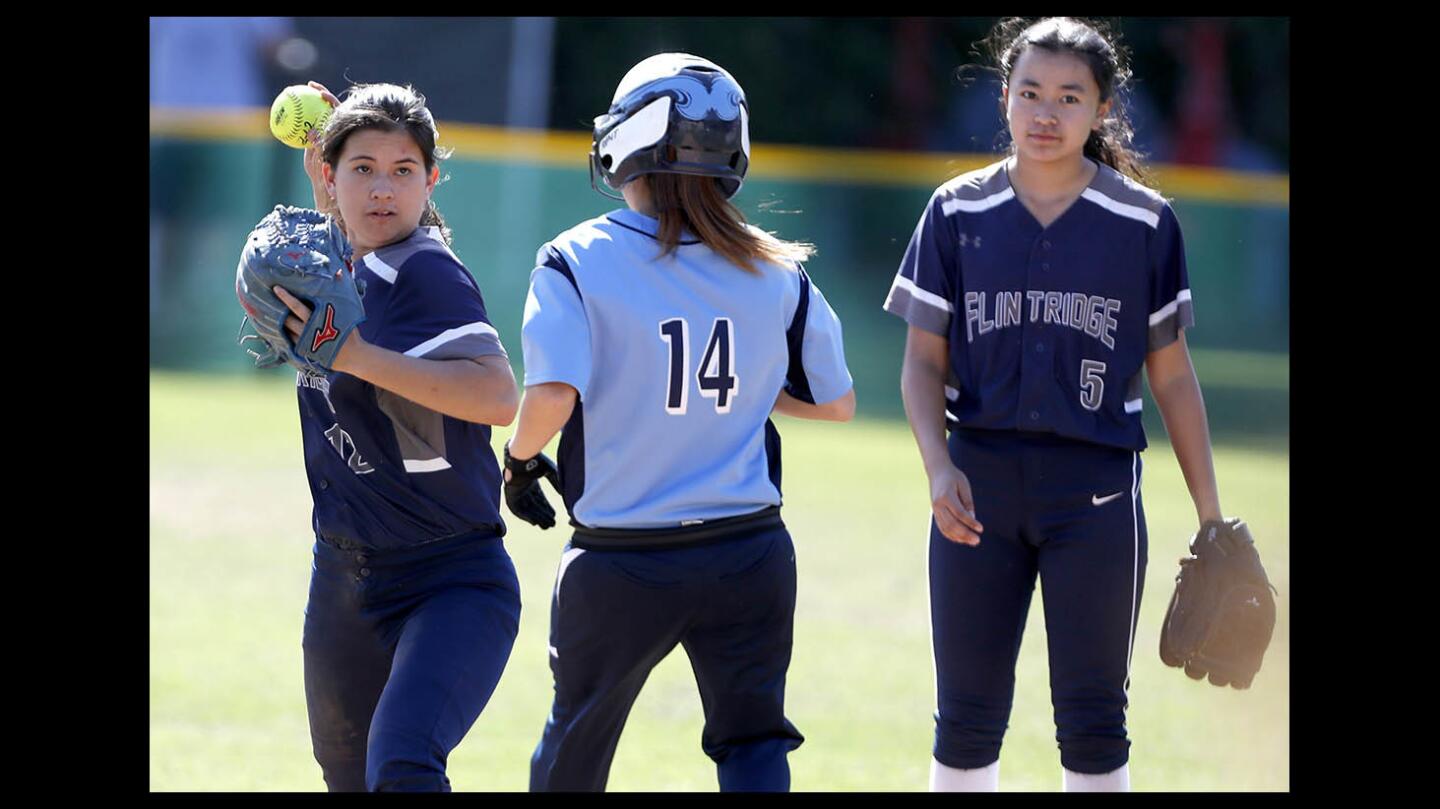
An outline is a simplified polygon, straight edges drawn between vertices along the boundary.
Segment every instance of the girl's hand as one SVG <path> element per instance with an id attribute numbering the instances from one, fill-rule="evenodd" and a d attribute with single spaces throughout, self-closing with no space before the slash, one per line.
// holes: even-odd
<path id="1" fill-rule="evenodd" d="M 338 98 L 332 93 L 321 83 L 314 81 L 308 81 L 308 86 L 320 92 L 322 96 L 332 108 L 337 107 L 340 103 Z"/>
<path id="2" fill-rule="evenodd" d="M 290 335 L 293 342 L 298 340 L 303 332 L 312 312 L 308 306 L 279 285 L 272 286 L 272 290 L 293 314 L 285 318 L 284 327 Z M 359 346 L 366 343 L 357 328 L 350 334 L 334 357 L 330 368 L 335 371 L 347 372 L 349 360 L 356 358 L 357 352 L 362 350 Z"/>
<path id="3" fill-rule="evenodd" d="M 318 148 L 312 145 L 304 149 L 303 162 L 306 173 L 311 183 L 316 210 L 332 215 L 337 213 L 336 205 L 326 186 L 321 166 L 323 162 Z M 333 108 L 339 105 L 339 99 L 319 82 L 311 81 L 307 85 L 320 92 L 325 101 Z"/>
<path id="4" fill-rule="evenodd" d="M 316 146 L 305 147 L 303 158 L 304 168 L 312 186 L 312 192 L 316 210 L 333 215 L 336 211 L 335 200 L 330 194 L 324 179 L 320 151 Z"/>
<path id="5" fill-rule="evenodd" d="M 933 512 L 937 527 L 944 536 L 951 541 L 972 546 L 979 544 L 983 526 L 976 518 L 971 487 L 965 474 L 950 464 L 946 464 L 930 477 L 930 492 Z"/>

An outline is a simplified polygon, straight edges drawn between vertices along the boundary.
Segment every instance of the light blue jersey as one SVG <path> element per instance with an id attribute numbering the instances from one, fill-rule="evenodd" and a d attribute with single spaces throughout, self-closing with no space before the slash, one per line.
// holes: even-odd
<path id="1" fill-rule="evenodd" d="M 562 435 L 559 462 L 564 501 L 575 523 L 595 528 L 663 528 L 745 514 L 781 504 L 779 437 L 768 418 L 782 388 L 804 402 L 823 404 L 845 395 L 853 385 L 844 358 L 840 320 L 800 266 L 757 263 L 760 273 L 750 273 L 724 259 L 687 232 L 673 255 L 659 260 L 658 221 L 624 208 L 572 227 L 539 249 L 527 300 L 522 331 L 526 386 L 559 381 L 575 387 L 580 399 Z"/>

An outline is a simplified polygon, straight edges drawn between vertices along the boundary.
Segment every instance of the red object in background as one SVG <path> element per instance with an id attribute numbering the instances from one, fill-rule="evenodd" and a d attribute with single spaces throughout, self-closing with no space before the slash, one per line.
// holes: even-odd
<path id="1" fill-rule="evenodd" d="M 1185 27 L 1183 64 L 1185 69 L 1180 85 L 1180 94 L 1175 131 L 1174 160 L 1180 163 L 1210 165 L 1219 163 L 1222 143 L 1229 134 L 1228 85 L 1226 73 L 1225 30 L 1222 22 L 1210 20 L 1196 20 Z"/>
<path id="2" fill-rule="evenodd" d="M 897 19 L 894 24 L 895 55 L 891 75 L 891 92 L 893 115 L 878 132 L 880 147 L 907 150 L 924 147 L 924 134 L 931 128 L 935 103 L 933 68 L 931 62 L 932 42 L 931 19 L 921 17 L 906 17 Z"/>

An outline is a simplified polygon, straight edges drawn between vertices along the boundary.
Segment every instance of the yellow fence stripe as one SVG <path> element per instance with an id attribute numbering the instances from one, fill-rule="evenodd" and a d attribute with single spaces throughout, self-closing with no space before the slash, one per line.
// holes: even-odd
<path id="1" fill-rule="evenodd" d="M 811 147 L 774 144 L 753 144 L 751 177 L 826 183 L 933 187 L 956 175 L 989 164 L 997 158 L 992 154 L 938 153 Z M 591 141 L 588 133 L 511 128 L 442 122 L 440 145 L 454 149 L 455 156 L 486 161 L 520 161 L 584 169 Z M 1154 184 L 1167 196 L 1206 201 L 1281 206 L 1289 206 L 1289 175 L 1238 171 L 1170 164 L 1153 165 Z M 150 108 L 150 137 L 192 140 L 261 141 L 268 139 L 267 113 L 262 110 L 209 110 Z"/>
<path id="2" fill-rule="evenodd" d="M 150 137 L 170 138 L 192 140 L 259 141 L 270 135 L 268 125 L 268 112 L 261 110 L 237 109 L 188 109 L 182 110 L 150 107 Z"/>

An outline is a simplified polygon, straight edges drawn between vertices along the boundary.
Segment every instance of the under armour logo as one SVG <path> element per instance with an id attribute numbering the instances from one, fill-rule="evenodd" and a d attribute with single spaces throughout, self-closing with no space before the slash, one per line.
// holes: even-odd
<path id="1" fill-rule="evenodd" d="M 971 246 L 969 245 L 973 240 L 973 246 L 978 250 L 981 246 L 981 236 L 970 237 L 969 234 L 961 233 L 959 238 L 961 247 Z"/>
<path id="2" fill-rule="evenodd" d="M 1253 596 L 1245 602 L 1246 605 L 1258 608 L 1260 604 L 1257 597 Z"/>

